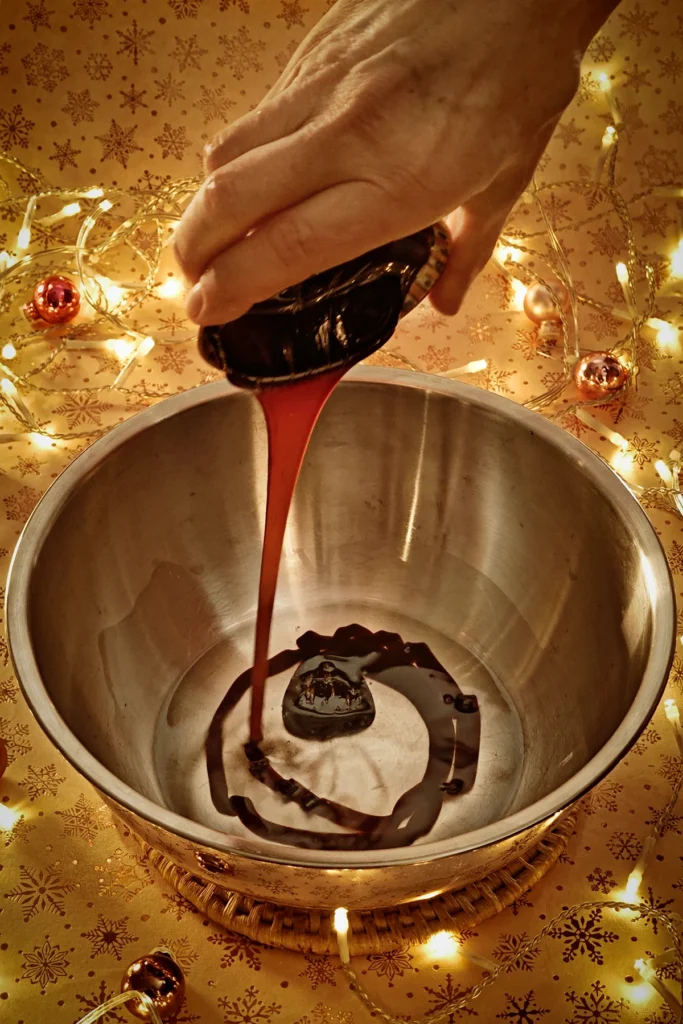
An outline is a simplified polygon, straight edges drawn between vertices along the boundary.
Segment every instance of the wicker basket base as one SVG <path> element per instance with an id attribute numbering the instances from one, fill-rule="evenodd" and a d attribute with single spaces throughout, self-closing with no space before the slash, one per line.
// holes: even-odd
<path id="1" fill-rule="evenodd" d="M 514 861 L 504 868 L 463 889 L 453 891 L 432 899 L 388 909 L 350 912 L 349 946 L 353 956 L 387 951 L 425 940 L 437 930 L 444 929 L 459 933 L 500 912 L 532 888 L 558 860 L 575 828 L 577 812 L 573 811 L 566 815 L 526 858 Z M 145 844 L 147 859 L 174 888 L 212 922 L 262 944 L 304 953 L 335 954 L 337 948 L 330 913 L 326 911 L 308 911 L 254 900 L 215 885 L 205 884 L 181 869 L 157 851 Z"/>

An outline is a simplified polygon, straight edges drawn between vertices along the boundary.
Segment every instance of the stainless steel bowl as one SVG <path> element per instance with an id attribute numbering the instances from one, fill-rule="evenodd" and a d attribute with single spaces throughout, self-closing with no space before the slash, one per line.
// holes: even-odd
<path id="1" fill-rule="evenodd" d="M 49 489 L 24 530 L 14 558 L 8 594 L 9 641 L 18 677 L 34 713 L 59 750 L 94 784 L 135 832 L 197 876 L 259 898 L 306 906 L 375 907 L 426 896 L 477 879 L 531 848 L 561 813 L 619 762 L 652 714 L 668 675 L 674 639 L 674 602 L 667 564 L 654 531 L 631 493 L 603 462 L 559 428 L 507 400 L 462 384 L 395 370 L 361 368 L 350 374 L 333 395 L 315 431 L 294 502 L 284 550 L 271 650 L 288 647 L 303 630 L 329 631 L 352 622 L 399 632 L 406 640 L 427 642 L 465 691 L 478 694 L 483 722 L 479 768 L 473 792 L 447 802 L 433 831 L 412 846 L 381 851 L 341 853 L 294 849 L 262 841 L 216 811 L 209 798 L 203 745 L 209 722 L 229 685 L 250 663 L 266 481 L 266 437 L 254 397 L 220 382 L 177 396 L 117 427 L 78 458 Z M 283 748 L 280 702 L 286 679 L 269 682 L 265 732 L 301 781 L 317 792 L 374 808 L 413 783 L 427 754 L 424 727 L 408 704 L 374 691 L 378 714 L 372 729 L 355 737 L 306 747 L 304 741 Z M 243 770 L 246 705 L 242 701 L 224 732 L 224 759 L 236 782 L 283 819 L 304 812 L 281 804 Z"/>

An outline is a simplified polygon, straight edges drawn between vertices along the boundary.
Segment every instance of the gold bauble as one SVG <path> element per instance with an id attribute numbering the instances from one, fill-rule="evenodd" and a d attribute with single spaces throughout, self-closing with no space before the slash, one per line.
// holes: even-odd
<path id="1" fill-rule="evenodd" d="M 160 951 L 142 957 L 132 963 L 126 971 L 122 983 L 122 992 L 134 991 L 146 994 L 152 1001 L 161 1019 L 165 1022 L 175 1022 L 183 1003 L 185 992 L 185 981 L 181 969 L 169 955 Z M 143 1021 L 150 1021 L 149 1010 L 138 1001 L 132 1001 L 126 1005 L 131 1013 Z"/>
<path id="2" fill-rule="evenodd" d="M 569 293 L 566 287 L 558 281 L 548 284 L 544 284 L 537 282 L 532 283 L 527 289 L 523 301 L 524 312 L 531 321 L 537 324 L 541 324 L 546 321 L 561 321 L 560 310 L 567 312 L 570 306 L 570 300 Z"/>
<path id="3" fill-rule="evenodd" d="M 587 354 L 578 361 L 574 369 L 574 379 L 578 390 L 584 397 L 593 399 L 603 397 L 607 398 L 626 384 L 629 377 L 629 370 L 616 357 L 609 353 L 600 351 Z"/>

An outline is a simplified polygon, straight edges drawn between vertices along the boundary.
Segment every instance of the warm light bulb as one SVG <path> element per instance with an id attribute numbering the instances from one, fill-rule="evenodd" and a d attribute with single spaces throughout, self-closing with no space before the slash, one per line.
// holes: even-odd
<path id="1" fill-rule="evenodd" d="M 662 481 L 667 487 L 673 487 L 673 475 L 670 469 L 664 460 L 660 459 L 655 462 L 654 466 L 655 470 Z"/>
<path id="2" fill-rule="evenodd" d="M 636 866 L 630 874 L 626 883 L 625 892 L 629 901 L 634 901 L 638 894 L 643 876 L 643 871 Z"/>
<path id="3" fill-rule="evenodd" d="M 516 278 L 511 279 L 513 295 L 510 305 L 513 310 L 522 311 L 525 297 L 527 292 L 527 288 L 524 283 Z"/>
<path id="4" fill-rule="evenodd" d="M 14 345 L 10 342 L 3 346 L 2 351 L 2 355 L 3 359 L 10 360 L 16 357 L 17 351 Z"/>
<path id="5" fill-rule="evenodd" d="M 611 88 L 611 84 L 610 79 L 606 72 L 600 72 L 597 77 L 600 89 L 604 92 L 608 92 Z"/>
<path id="6" fill-rule="evenodd" d="M 0 804 L 0 830 L 10 831 L 19 819 L 20 815 L 5 804 Z"/>
<path id="7" fill-rule="evenodd" d="M 99 187 L 95 187 L 85 192 L 84 195 L 87 198 L 97 198 L 101 197 L 104 193 L 103 189 Z"/>
<path id="8" fill-rule="evenodd" d="M 680 713 L 677 705 L 675 699 L 666 699 L 664 705 L 665 715 L 670 722 L 676 722 L 680 720 Z"/>
<path id="9" fill-rule="evenodd" d="M 124 338 L 114 338 L 108 340 L 105 344 L 105 348 L 114 353 L 122 361 L 128 358 L 135 347 L 133 342 Z"/>
<path id="10" fill-rule="evenodd" d="M 30 440 L 38 447 L 45 449 L 52 448 L 54 441 L 49 435 L 37 432 L 33 432 L 29 434 Z"/>
<path id="11" fill-rule="evenodd" d="M 625 263 L 621 262 L 616 264 L 616 273 L 618 280 L 620 284 L 624 285 L 628 284 L 629 280 L 629 274 L 628 269 Z"/>
<path id="12" fill-rule="evenodd" d="M 110 200 L 106 199 L 98 204 L 98 209 L 99 209 L 105 212 L 109 211 L 112 208 L 113 204 Z"/>
<path id="13" fill-rule="evenodd" d="M 663 349 L 670 349 L 676 346 L 679 341 L 679 331 L 677 327 L 669 322 L 659 318 L 651 317 L 646 322 L 647 326 L 656 331 L 657 335 L 657 342 Z"/>
<path id="14" fill-rule="evenodd" d="M 154 348 L 155 344 L 154 339 L 148 336 L 140 343 L 137 349 L 137 356 L 143 357 L 147 355 Z"/>
<path id="15" fill-rule="evenodd" d="M 501 263 L 504 263 L 508 261 L 514 262 L 518 262 L 521 260 L 522 254 L 521 250 L 514 245 L 516 239 L 511 239 L 509 244 L 500 243 L 496 250 L 497 256 Z"/>
<path id="16" fill-rule="evenodd" d="M 68 217 L 73 216 L 79 213 L 81 208 L 79 202 L 74 202 L 64 206 L 60 212 L 63 217 Z"/>
<path id="17" fill-rule="evenodd" d="M 175 278 L 170 278 L 157 287 L 158 295 L 165 298 L 173 298 L 182 294 L 183 288 L 180 282 Z"/>
<path id="18" fill-rule="evenodd" d="M 348 912 L 345 908 L 341 907 L 335 909 L 333 920 L 334 927 L 336 935 L 339 955 L 342 963 L 348 963 L 350 959 L 350 955 L 348 941 Z"/>
<path id="19" fill-rule="evenodd" d="M 0 387 L 3 392 L 11 397 L 15 397 L 17 394 L 17 390 L 14 384 L 7 378 L 3 378 L 0 382 Z"/>
<path id="20" fill-rule="evenodd" d="M 19 232 L 17 244 L 19 249 L 26 249 L 29 247 L 31 235 L 31 230 L 27 227 L 23 227 Z"/>
<path id="21" fill-rule="evenodd" d="M 441 959 L 455 956 L 459 951 L 459 944 L 457 938 L 454 933 L 448 931 L 442 930 L 431 936 L 427 941 L 422 944 L 422 949 L 425 954 L 432 959 Z"/>
<path id="22" fill-rule="evenodd" d="M 671 257 L 671 265 L 670 270 L 671 276 L 678 278 L 683 278 L 683 239 L 681 239 L 678 244 Z"/>
<path id="23" fill-rule="evenodd" d="M 16 262 L 14 258 L 6 251 L 0 251 L 0 272 L 4 271 L 10 267 Z"/>

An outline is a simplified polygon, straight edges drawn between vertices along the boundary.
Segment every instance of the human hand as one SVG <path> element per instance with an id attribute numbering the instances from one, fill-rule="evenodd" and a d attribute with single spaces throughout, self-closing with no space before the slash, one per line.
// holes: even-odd
<path id="1" fill-rule="evenodd" d="M 470 284 L 489 257 L 512 206 L 526 186 L 558 120 L 577 87 L 581 54 L 618 0 L 339 0 L 301 44 L 275 86 L 255 110 L 221 132 L 206 149 L 207 177 L 174 233 L 178 264 L 193 287 L 187 299 L 187 314 L 200 325 L 226 322 L 242 315 L 250 306 L 307 277 L 423 227 L 447 215 L 454 243 L 447 267 L 430 296 L 442 313 L 456 313 Z"/>

